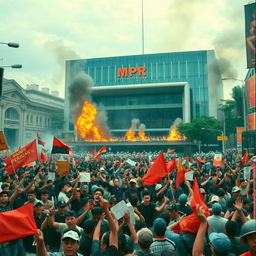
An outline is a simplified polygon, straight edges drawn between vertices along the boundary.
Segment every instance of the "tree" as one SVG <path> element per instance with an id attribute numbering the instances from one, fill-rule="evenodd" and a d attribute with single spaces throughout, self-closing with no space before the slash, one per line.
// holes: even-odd
<path id="1" fill-rule="evenodd" d="M 221 124 L 218 120 L 213 117 L 203 116 L 200 117 L 195 119 L 190 123 L 180 124 L 177 127 L 178 131 L 182 134 L 186 136 L 190 141 L 196 141 L 199 143 L 205 144 L 216 143 L 216 136 L 221 135 L 220 130 L 221 132 Z"/>
<path id="2" fill-rule="evenodd" d="M 236 127 L 243 127 L 244 125 L 243 114 L 244 116 L 243 109 L 243 94 L 242 87 L 238 86 L 235 86 L 232 90 L 232 99 L 224 100 L 222 100 L 222 103 L 219 108 L 224 114 L 225 118 L 225 121 L 226 135 L 235 134 L 236 132 Z"/>

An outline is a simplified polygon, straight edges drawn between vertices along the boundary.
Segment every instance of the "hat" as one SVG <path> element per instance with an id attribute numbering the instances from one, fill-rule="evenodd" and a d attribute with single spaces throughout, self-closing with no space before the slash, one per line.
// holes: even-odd
<path id="1" fill-rule="evenodd" d="M 35 199 L 34 202 L 34 207 L 38 205 L 39 204 L 41 204 L 43 207 L 43 202 L 41 200 Z"/>
<path id="2" fill-rule="evenodd" d="M 209 239 L 211 244 L 217 253 L 221 253 L 228 252 L 231 248 L 231 243 L 228 237 L 223 233 L 218 233 L 214 232 L 209 235 Z"/>
<path id="3" fill-rule="evenodd" d="M 73 231 L 74 230 L 70 230 L 68 231 L 63 234 L 62 240 L 65 240 L 63 239 L 69 238 L 78 242 L 80 242 L 80 238 L 77 232 Z"/>
<path id="4" fill-rule="evenodd" d="M 136 179 L 132 179 L 128 182 L 137 184 Z"/>
<path id="5" fill-rule="evenodd" d="M 219 197 L 217 195 L 213 195 L 210 201 L 210 203 L 217 202 L 219 202 Z"/>
<path id="6" fill-rule="evenodd" d="M 187 195 L 183 193 L 183 195 L 182 193 L 179 197 L 179 201 L 182 203 L 186 203 L 187 201 Z"/>
<path id="7" fill-rule="evenodd" d="M 162 218 L 156 218 L 153 223 L 153 228 L 156 233 L 160 233 L 165 231 L 166 229 L 166 223 L 164 219 Z"/>
<path id="8" fill-rule="evenodd" d="M 89 189 L 88 185 L 83 185 L 82 187 L 82 191 L 88 191 Z"/>
<path id="9" fill-rule="evenodd" d="M 96 189 L 100 188 L 96 185 L 92 185 L 91 189 L 93 193 Z"/>
<path id="10" fill-rule="evenodd" d="M 240 191 L 240 188 L 238 186 L 234 186 L 232 189 L 232 193 L 235 193 Z"/>
<path id="11" fill-rule="evenodd" d="M 66 207 L 67 205 L 64 201 L 60 201 L 59 203 L 58 201 L 57 207 L 60 208 Z"/>
<path id="12" fill-rule="evenodd" d="M 212 206 L 212 212 L 215 214 L 220 214 L 222 210 L 222 208 L 220 204 L 218 203 L 214 203 Z"/>
<path id="13" fill-rule="evenodd" d="M 147 228 L 141 228 L 137 233 L 139 243 L 149 245 L 153 242 L 153 234 L 151 230 Z"/>
<path id="14" fill-rule="evenodd" d="M 170 210 L 177 210 L 177 205 L 172 203 L 167 209 Z"/>
<path id="15" fill-rule="evenodd" d="M 201 195 L 202 194 L 207 192 L 203 189 L 205 188 L 200 188 Z"/>
<path id="16" fill-rule="evenodd" d="M 155 189 L 155 191 L 157 191 L 163 187 L 162 184 L 156 184 Z"/>

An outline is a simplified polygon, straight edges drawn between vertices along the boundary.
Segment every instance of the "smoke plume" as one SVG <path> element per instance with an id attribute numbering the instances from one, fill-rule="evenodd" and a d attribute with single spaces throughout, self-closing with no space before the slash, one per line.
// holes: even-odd
<path id="1" fill-rule="evenodd" d="M 75 59 L 79 59 L 80 58 L 78 54 L 68 46 L 64 44 L 63 40 L 59 39 L 57 40 L 49 40 L 44 44 L 44 48 L 49 52 L 52 53 L 58 65 L 58 70 L 53 74 L 52 81 L 55 87 L 61 87 L 58 89 L 62 89 L 64 81 L 65 67 L 65 60 Z"/>
<path id="2" fill-rule="evenodd" d="M 69 101 L 72 108 L 72 111 L 75 121 L 80 114 L 83 106 L 84 101 L 88 101 L 91 102 L 91 89 L 93 85 L 93 81 L 91 77 L 82 72 L 80 72 L 74 79 L 69 88 Z"/>
<path id="3" fill-rule="evenodd" d="M 182 119 L 180 118 L 176 118 L 170 128 L 170 131 L 173 127 L 174 128 L 178 125 L 182 123 Z"/>
<path id="4" fill-rule="evenodd" d="M 101 129 L 107 137 L 109 137 L 111 136 L 110 131 L 110 129 L 107 124 L 108 117 L 107 116 L 107 111 L 106 113 L 104 105 L 100 104 L 99 106 L 96 106 L 97 112 L 96 120 L 95 121 L 95 125 L 99 125 L 101 128 Z"/>
<path id="5" fill-rule="evenodd" d="M 145 131 L 145 125 L 144 124 L 140 124 L 139 128 L 139 132 L 144 133 Z"/>
<path id="6" fill-rule="evenodd" d="M 138 124 L 139 124 L 140 120 L 135 118 L 133 119 L 132 119 L 131 124 L 131 126 L 132 124 L 131 129 L 135 130 L 133 129 L 136 129 Z"/>

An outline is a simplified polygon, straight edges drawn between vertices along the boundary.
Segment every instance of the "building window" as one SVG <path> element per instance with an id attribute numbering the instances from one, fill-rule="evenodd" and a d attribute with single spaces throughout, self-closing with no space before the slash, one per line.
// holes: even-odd
<path id="1" fill-rule="evenodd" d="M 8 108 L 5 113 L 5 119 L 13 120 L 17 120 L 15 121 L 19 120 L 19 114 L 15 108 Z"/>

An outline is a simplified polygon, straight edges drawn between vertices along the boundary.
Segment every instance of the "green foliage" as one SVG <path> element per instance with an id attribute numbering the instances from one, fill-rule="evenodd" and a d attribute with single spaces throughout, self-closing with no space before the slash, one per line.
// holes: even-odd
<path id="1" fill-rule="evenodd" d="M 202 144 L 216 143 L 216 137 L 221 134 L 221 124 L 218 120 L 213 117 L 203 116 L 200 117 L 195 119 L 190 123 L 180 124 L 177 127 L 178 131 L 182 134 L 186 136 L 190 141 L 197 141 L 197 142 L 201 141 Z"/>
<path id="2" fill-rule="evenodd" d="M 236 132 L 236 127 L 242 127 L 244 126 L 243 113 L 243 92 L 241 86 L 237 86 L 232 89 L 232 99 L 224 100 L 222 100 L 222 104 L 220 105 L 219 110 L 220 110 L 224 113 L 225 119 L 226 135 L 235 134 Z"/>

